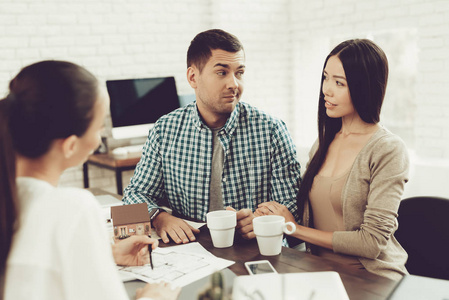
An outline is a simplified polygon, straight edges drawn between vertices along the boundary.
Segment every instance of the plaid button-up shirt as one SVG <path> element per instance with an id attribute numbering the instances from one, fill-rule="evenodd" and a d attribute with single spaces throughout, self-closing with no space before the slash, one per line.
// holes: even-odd
<path id="1" fill-rule="evenodd" d="M 124 203 L 129 204 L 147 202 L 149 210 L 158 206 L 165 198 L 177 215 L 204 221 L 209 206 L 210 182 L 212 154 L 212 131 L 201 121 L 195 102 L 188 105 L 160 118 L 150 132 L 143 149 L 142 155 L 130 183 L 124 191 Z M 298 215 L 296 201 L 300 178 L 300 166 L 296 158 L 296 149 L 284 123 L 241 101 L 235 108 L 223 128 L 217 133 L 224 151 L 224 160 L 221 186 L 224 207 L 231 206 L 237 210 L 248 208 L 254 211 L 261 202 L 276 201 L 286 206 L 297 219 Z"/>

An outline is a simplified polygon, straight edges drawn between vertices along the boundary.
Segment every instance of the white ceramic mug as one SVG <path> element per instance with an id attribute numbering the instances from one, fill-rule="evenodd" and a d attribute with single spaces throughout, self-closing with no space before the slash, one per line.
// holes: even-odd
<path id="1" fill-rule="evenodd" d="M 218 248 L 222 248 L 231 247 L 233 244 L 236 224 L 237 224 L 236 212 L 227 210 L 220 210 L 207 213 L 206 216 L 207 225 L 209 229 L 214 247 Z"/>
<path id="2" fill-rule="evenodd" d="M 257 217 L 253 219 L 253 229 L 256 236 L 257 241 L 261 255 L 268 256 L 272 256 L 277 255 L 281 253 L 283 233 L 290 234 L 295 233 L 296 227 L 293 222 L 285 222 L 285 218 L 281 216 L 273 215 L 269 215 L 267 216 L 263 216 Z M 289 226 L 292 229 L 288 229 Z"/>

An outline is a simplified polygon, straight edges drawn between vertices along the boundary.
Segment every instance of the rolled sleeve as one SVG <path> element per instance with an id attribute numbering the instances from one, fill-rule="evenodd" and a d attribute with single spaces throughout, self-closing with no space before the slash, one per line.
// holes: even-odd
<path id="1" fill-rule="evenodd" d="M 369 163 L 369 174 L 360 176 L 358 181 L 345 192 L 347 199 L 344 199 L 347 214 L 353 214 L 347 218 L 356 218 L 358 213 L 363 218 L 359 228 L 351 228 L 345 223 L 346 231 L 338 231 L 333 233 L 333 246 L 334 252 L 348 254 L 373 259 L 377 258 L 385 249 L 391 237 L 398 227 L 397 214 L 405 184 L 408 180 L 409 161 L 407 151 L 402 141 L 395 137 L 389 137 L 381 140 L 375 144 L 367 161 L 362 163 Z M 360 190 L 366 188 L 368 196 L 366 202 L 362 197 Z M 367 203 L 359 206 L 354 205 L 351 209 L 351 203 Z M 348 182 L 352 180 L 350 175 Z"/>
<path id="2" fill-rule="evenodd" d="M 275 127 L 273 138 L 272 172 L 271 188 L 272 192 L 272 200 L 276 201 L 286 206 L 293 215 L 296 220 L 298 220 L 298 209 L 296 199 L 301 179 L 300 169 L 300 165 L 297 160 L 296 149 L 291 137 L 287 130 L 286 126 L 283 122 L 279 122 L 279 126 Z"/>
<path id="3" fill-rule="evenodd" d="M 154 128 L 150 130 L 149 135 L 143 149 L 141 158 L 136 167 L 133 177 L 132 177 L 129 185 L 124 189 L 124 196 L 122 201 L 126 204 L 147 203 L 149 212 L 150 211 L 158 206 L 158 201 L 165 198 L 164 184 L 161 159 L 159 149 L 159 144 L 158 142 L 159 136 L 157 132 L 157 123 Z"/>

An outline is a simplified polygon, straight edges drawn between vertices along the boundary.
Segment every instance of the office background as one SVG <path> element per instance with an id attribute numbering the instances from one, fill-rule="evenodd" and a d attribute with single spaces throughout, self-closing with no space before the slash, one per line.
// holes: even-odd
<path id="1" fill-rule="evenodd" d="M 420 195 L 449 196 L 446 187 L 449 181 L 449 100 L 447 96 L 449 60 L 449 2 L 444 0 L 402 0 L 398 1 L 342 0 L 231 0 L 225 1 L 203 0 L 166 0 L 162 1 L 142 0 L 124 1 L 118 0 L 102 1 L 80 0 L 0 0 L 0 94 L 6 94 L 8 82 L 22 67 L 38 60 L 49 59 L 69 60 L 87 67 L 101 80 L 165 76 L 175 76 L 179 95 L 189 95 L 193 92 L 186 80 L 186 52 L 191 39 L 201 31 L 212 28 L 220 28 L 237 35 L 245 47 L 247 62 L 245 91 L 242 100 L 254 105 L 285 121 L 298 148 L 299 159 L 304 168 L 307 161 L 307 152 L 316 137 L 316 110 L 321 72 L 326 55 L 338 43 L 349 38 L 371 38 L 384 49 L 390 61 L 390 79 L 381 119 L 382 124 L 402 137 L 410 150 L 412 160 L 411 179 L 406 188 L 405 196 Z M 115 192 L 114 172 L 90 167 L 91 185 Z M 82 187 L 82 167 L 68 169 L 62 176 L 61 185 Z M 113 140 L 107 130 L 109 148 L 142 141 L 128 140 Z M 132 175 L 130 171 L 124 173 L 124 187 Z M 111 123 L 109 118 L 106 125 L 110 129 Z"/>

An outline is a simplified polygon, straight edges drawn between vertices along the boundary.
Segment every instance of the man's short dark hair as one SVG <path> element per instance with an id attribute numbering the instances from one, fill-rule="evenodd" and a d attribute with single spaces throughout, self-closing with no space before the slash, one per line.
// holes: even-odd
<path id="1" fill-rule="evenodd" d="M 236 36 L 222 30 L 218 29 L 212 29 L 200 33 L 196 35 L 194 39 L 192 40 L 187 53 L 187 67 L 194 65 L 201 71 L 209 59 L 212 54 L 210 50 L 220 49 L 225 51 L 234 53 L 243 50 L 243 46 Z"/>

